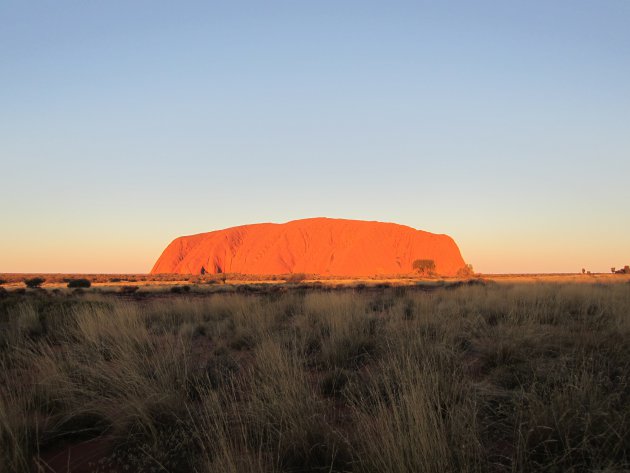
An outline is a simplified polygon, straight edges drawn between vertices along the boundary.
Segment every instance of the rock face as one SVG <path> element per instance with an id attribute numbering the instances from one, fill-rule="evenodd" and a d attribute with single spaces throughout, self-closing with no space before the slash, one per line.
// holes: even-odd
<path id="1" fill-rule="evenodd" d="M 194 274 L 238 273 L 267 275 L 274 274 L 300 273 L 339 276 L 363 276 L 409 274 L 413 272 L 413 262 L 421 258 L 435 261 L 435 272 L 440 275 L 451 276 L 466 265 L 454 240 L 446 235 L 435 234 L 392 223 L 341 219 L 311 218 L 281 224 L 265 223 L 240 226 L 211 232 L 177 238 L 169 244 L 151 270 L 151 274 L 167 273 Z"/>

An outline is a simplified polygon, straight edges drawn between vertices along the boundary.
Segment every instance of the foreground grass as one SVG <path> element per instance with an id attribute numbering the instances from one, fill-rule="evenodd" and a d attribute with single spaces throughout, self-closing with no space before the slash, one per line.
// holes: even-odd
<path id="1" fill-rule="evenodd" d="M 165 299 L 124 300 L 110 295 L 6 294 L 0 300 L 0 471 L 279 472 L 321 471 L 384 472 L 515 471 L 619 471 L 630 467 L 630 286 L 626 284 L 590 285 L 551 284 L 506 286 L 495 284 L 420 291 L 410 287 L 336 292 L 319 289 L 263 294 L 217 294 L 205 297 L 175 296 Z"/>

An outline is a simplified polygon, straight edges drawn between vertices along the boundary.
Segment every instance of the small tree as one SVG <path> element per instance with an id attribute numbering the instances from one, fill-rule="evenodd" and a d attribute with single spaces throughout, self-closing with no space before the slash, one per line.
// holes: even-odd
<path id="1" fill-rule="evenodd" d="M 472 264 L 467 264 L 467 265 L 461 268 L 457 271 L 456 276 L 461 278 L 468 277 L 474 275 L 474 272 Z"/>
<path id="2" fill-rule="evenodd" d="M 615 274 L 614 273 L 616 272 L 616 268 L 615 267 L 611 267 L 611 273 Z"/>
<path id="3" fill-rule="evenodd" d="M 34 277 L 36 278 L 32 278 L 24 280 L 24 284 L 29 288 L 39 288 L 45 281 L 45 279 L 40 277 Z"/>
<path id="4" fill-rule="evenodd" d="M 436 268 L 434 260 L 426 259 L 419 259 L 414 261 L 412 266 L 414 270 L 415 270 L 421 275 L 431 275 L 435 273 L 435 268 Z"/>

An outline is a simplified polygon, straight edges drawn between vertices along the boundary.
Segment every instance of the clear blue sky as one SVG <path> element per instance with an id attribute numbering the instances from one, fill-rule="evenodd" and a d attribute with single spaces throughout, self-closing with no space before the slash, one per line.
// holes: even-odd
<path id="1" fill-rule="evenodd" d="M 609 271 L 609 267 L 630 264 L 630 1 L 435 1 L 431 2 L 315 1 L 214 2 L 5 0 L 0 3 L 0 272 L 146 272 L 172 237 L 242 224 L 322 216 L 391 221 L 454 237 L 466 261 L 482 272 Z"/>

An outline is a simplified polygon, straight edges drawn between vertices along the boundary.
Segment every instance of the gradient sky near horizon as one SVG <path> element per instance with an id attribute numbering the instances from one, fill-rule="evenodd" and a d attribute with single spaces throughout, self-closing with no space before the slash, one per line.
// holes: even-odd
<path id="1" fill-rule="evenodd" d="M 0 272 L 147 272 L 167 244 L 176 236 L 259 222 L 279 222 L 318 216 L 390 221 L 454 237 L 466 261 L 485 273 L 606 271 L 630 263 L 630 1 L 533 0 L 523 1 L 277 1 L 183 2 L 111 0 L 101 2 L 3 0 L 0 9 Z"/>

